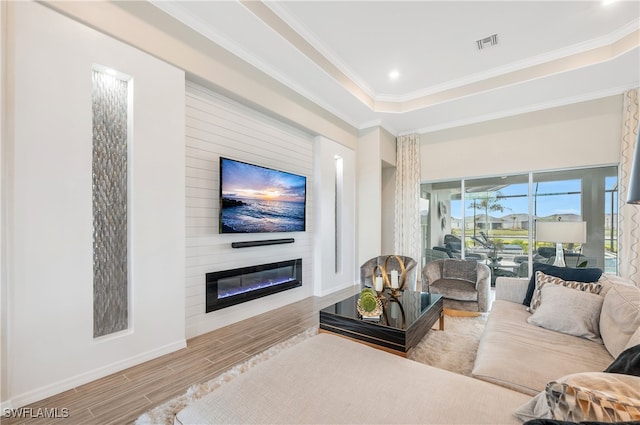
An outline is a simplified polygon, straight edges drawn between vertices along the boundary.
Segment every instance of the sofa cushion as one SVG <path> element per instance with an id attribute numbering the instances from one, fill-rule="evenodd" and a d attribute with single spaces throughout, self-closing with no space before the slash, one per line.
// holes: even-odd
<path id="1" fill-rule="evenodd" d="M 545 390 L 548 404 L 551 412 L 551 416 L 555 419 L 571 421 L 600 421 L 609 422 L 632 421 L 640 421 L 640 378 L 634 376 L 596 372 L 569 375 L 548 383 Z"/>
<path id="2" fill-rule="evenodd" d="M 605 296 L 600 317 L 600 329 L 601 337 L 607 349 L 614 358 L 619 356 L 628 346 L 630 341 L 640 326 L 640 289 L 634 286 L 623 284 L 615 284 L 610 287 Z"/>
<path id="3" fill-rule="evenodd" d="M 625 348 L 625 350 L 640 344 L 640 326 L 634 333 L 631 337 Z"/>
<path id="4" fill-rule="evenodd" d="M 632 375 L 640 377 L 640 343 L 623 351 L 605 371 L 609 373 L 615 373 Z"/>
<path id="5" fill-rule="evenodd" d="M 534 395 L 545 389 L 546 383 L 559 377 L 574 373 L 592 371 L 602 371 L 615 360 L 603 345 L 586 339 L 548 330 L 528 323 L 527 318 L 531 315 L 522 304 L 501 300 L 495 300 L 481 339 L 472 373 L 475 377 L 528 394 Z"/>
<path id="6" fill-rule="evenodd" d="M 559 267 L 543 263 L 533 263 L 533 271 L 523 304 L 527 306 L 531 305 L 531 300 L 535 287 L 535 279 L 536 271 L 541 271 L 545 274 L 558 277 L 564 280 L 567 280 L 581 282 L 595 282 L 599 280 L 602 275 L 602 270 L 598 268 L 577 268 Z"/>
<path id="7" fill-rule="evenodd" d="M 478 301 L 478 294 L 475 287 L 475 284 L 467 281 L 452 279 L 441 279 L 430 285 L 430 291 L 441 295 L 446 298 L 461 301 Z"/>
<path id="8" fill-rule="evenodd" d="M 451 259 L 443 262 L 442 277 L 444 279 L 451 279 L 460 280 L 472 283 L 475 285 L 477 281 L 477 262 L 468 260 L 455 260 Z"/>
<path id="9" fill-rule="evenodd" d="M 549 284 L 563 286 L 581 291 L 588 292 L 594 294 L 599 294 L 602 288 L 602 285 L 598 283 L 590 283 L 564 280 L 555 276 L 548 275 L 538 270 L 535 274 L 535 287 L 529 308 L 529 311 L 533 313 L 537 309 L 540 304 L 541 298 L 541 291 L 544 286 Z"/>
<path id="10" fill-rule="evenodd" d="M 599 324 L 600 312 L 603 302 L 603 297 L 593 293 L 585 292 L 560 285 L 549 284 L 542 286 L 539 306 L 531 316 L 527 318 L 528 322 L 547 329 L 575 336 L 589 339 L 598 343 L 602 343 L 599 332 Z"/>

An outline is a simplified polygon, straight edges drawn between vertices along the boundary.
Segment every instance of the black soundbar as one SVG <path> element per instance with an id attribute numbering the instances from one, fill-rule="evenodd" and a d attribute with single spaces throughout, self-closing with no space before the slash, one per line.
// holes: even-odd
<path id="1" fill-rule="evenodd" d="M 282 239 L 260 240 L 252 241 L 238 242 L 234 242 L 231 244 L 232 248 L 240 248 L 269 245 L 284 244 L 296 242 L 294 238 L 284 238 Z"/>

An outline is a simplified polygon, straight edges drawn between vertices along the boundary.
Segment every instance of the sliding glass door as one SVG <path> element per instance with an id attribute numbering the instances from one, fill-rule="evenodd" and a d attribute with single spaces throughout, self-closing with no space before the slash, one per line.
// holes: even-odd
<path id="1" fill-rule="evenodd" d="M 533 174 L 533 214 L 536 219 L 547 221 L 585 221 L 587 230 L 585 243 L 573 243 L 567 240 L 563 245 L 566 265 L 570 267 L 598 267 L 608 273 L 617 274 L 617 195 L 617 166 L 579 170 L 558 171 Z M 535 255 L 555 255 L 555 243 L 537 241 Z"/>
<path id="2" fill-rule="evenodd" d="M 556 243 L 536 240 L 536 221 L 585 221 L 587 228 L 587 238 L 585 243 L 563 243 L 563 254 L 569 267 L 599 267 L 609 273 L 617 273 L 617 166 L 533 173 L 442 182 L 424 183 L 421 188 L 422 208 L 423 264 L 437 258 L 474 258 L 491 266 L 494 279 L 498 276 L 512 276 L 525 277 L 530 275 L 533 261 L 554 263 Z"/>

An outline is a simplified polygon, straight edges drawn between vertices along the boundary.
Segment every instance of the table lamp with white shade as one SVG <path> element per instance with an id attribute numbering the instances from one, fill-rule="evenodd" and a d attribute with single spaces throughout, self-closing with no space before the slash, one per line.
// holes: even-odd
<path id="1" fill-rule="evenodd" d="M 564 256 L 563 243 L 586 243 L 586 222 L 582 221 L 536 221 L 536 240 L 539 242 L 556 242 L 556 254 L 554 266 L 562 267 L 566 267 Z"/>

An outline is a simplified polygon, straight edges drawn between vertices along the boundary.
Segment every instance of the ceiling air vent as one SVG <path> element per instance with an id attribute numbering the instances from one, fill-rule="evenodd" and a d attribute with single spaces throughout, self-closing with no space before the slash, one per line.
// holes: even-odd
<path id="1" fill-rule="evenodd" d="M 476 42 L 478 49 L 478 50 L 482 50 L 486 47 L 493 46 L 497 45 L 498 40 L 497 39 L 497 34 L 493 34 L 493 35 L 477 40 Z"/>

